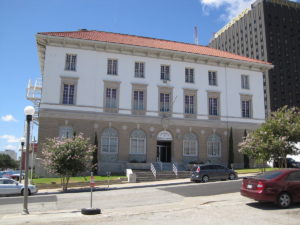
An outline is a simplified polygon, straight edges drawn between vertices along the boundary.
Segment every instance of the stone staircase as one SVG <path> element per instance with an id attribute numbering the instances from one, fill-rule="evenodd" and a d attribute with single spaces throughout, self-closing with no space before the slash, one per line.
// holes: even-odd
<path id="1" fill-rule="evenodd" d="M 188 171 L 182 166 L 177 166 L 177 171 L 178 169 L 177 177 L 173 171 L 172 167 L 173 167 L 171 163 L 153 163 L 157 173 L 156 178 L 154 176 L 151 170 L 133 170 L 133 173 L 136 174 L 136 181 L 139 182 L 145 182 L 163 180 L 176 179 L 189 178 L 190 176 L 190 171 Z"/>

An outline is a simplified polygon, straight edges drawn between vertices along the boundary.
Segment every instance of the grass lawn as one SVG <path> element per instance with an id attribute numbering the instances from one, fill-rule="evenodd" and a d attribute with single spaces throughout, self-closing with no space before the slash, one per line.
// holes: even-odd
<path id="1" fill-rule="evenodd" d="M 263 172 L 263 168 L 256 168 L 252 169 L 240 169 L 234 170 L 239 174 L 254 173 L 256 173 Z M 272 171 L 277 170 L 280 168 L 265 168 L 265 171 Z"/>
<path id="2" fill-rule="evenodd" d="M 36 184 L 50 184 L 54 182 L 57 184 L 60 184 L 61 180 L 60 178 L 35 178 L 37 179 L 33 179 L 33 183 Z M 90 176 L 86 176 L 84 177 L 71 177 L 69 183 L 74 183 L 89 182 L 90 180 Z M 103 181 L 108 180 L 108 177 L 106 176 L 94 176 L 94 180 L 97 181 Z M 115 180 L 120 178 L 124 178 L 126 176 L 110 176 L 109 179 L 111 180 Z"/>

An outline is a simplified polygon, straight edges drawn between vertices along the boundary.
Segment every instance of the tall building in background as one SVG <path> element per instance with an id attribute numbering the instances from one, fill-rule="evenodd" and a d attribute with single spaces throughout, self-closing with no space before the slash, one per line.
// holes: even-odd
<path id="1" fill-rule="evenodd" d="M 264 73 L 264 83 L 265 109 L 273 111 L 285 105 L 292 106 L 300 106 L 300 13 L 300 3 L 283 0 L 257 0 L 252 4 L 251 9 L 246 10 L 215 34 L 209 45 L 211 47 L 230 52 L 252 58 L 270 62 L 274 65 L 274 68 Z"/>

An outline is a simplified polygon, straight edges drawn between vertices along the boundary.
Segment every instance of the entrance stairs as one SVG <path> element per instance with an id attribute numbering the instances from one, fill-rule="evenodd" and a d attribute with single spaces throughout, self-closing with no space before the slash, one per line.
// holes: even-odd
<path id="1" fill-rule="evenodd" d="M 154 176 L 152 171 L 150 170 L 133 170 L 133 173 L 136 174 L 136 181 L 139 182 L 145 182 L 162 180 L 179 179 L 185 178 L 189 178 L 191 173 L 188 171 L 182 166 L 177 166 L 177 176 L 173 170 L 173 165 L 170 163 L 164 163 L 156 162 L 158 163 L 153 163 L 153 165 L 156 171 L 156 177 Z"/>

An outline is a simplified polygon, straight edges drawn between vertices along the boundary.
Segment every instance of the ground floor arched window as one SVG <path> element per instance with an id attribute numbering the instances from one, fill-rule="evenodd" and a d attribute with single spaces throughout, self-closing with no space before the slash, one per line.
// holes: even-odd
<path id="1" fill-rule="evenodd" d="M 101 149 L 102 153 L 117 153 L 118 151 L 118 134 L 116 130 L 112 128 L 107 128 L 102 132 L 101 139 Z"/>
<path id="2" fill-rule="evenodd" d="M 207 142 L 207 147 L 208 157 L 220 157 L 221 155 L 221 139 L 219 135 L 215 134 L 209 136 Z"/>
<path id="3" fill-rule="evenodd" d="M 195 134 L 190 132 L 190 133 L 185 134 L 183 138 L 183 155 L 186 156 L 197 156 L 198 150 L 197 152 L 198 143 L 197 138 Z"/>
<path id="4" fill-rule="evenodd" d="M 130 154 L 145 154 L 146 152 L 146 137 L 145 133 L 141 130 L 137 129 L 132 132 L 130 138 Z"/>

